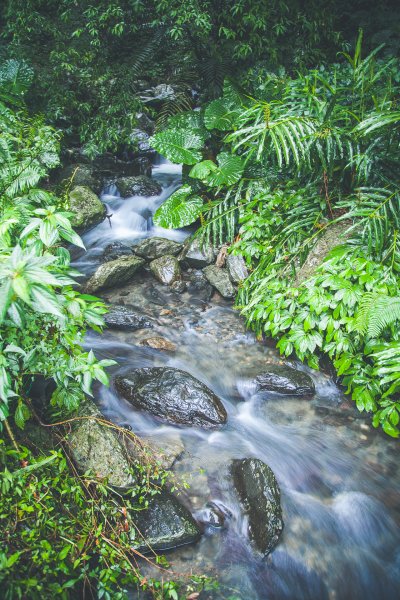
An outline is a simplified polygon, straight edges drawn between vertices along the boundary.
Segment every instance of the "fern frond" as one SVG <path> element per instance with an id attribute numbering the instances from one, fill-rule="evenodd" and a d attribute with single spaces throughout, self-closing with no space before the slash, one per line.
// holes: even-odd
<path id="1" fill-rule="evenodd" d="M 363 334 L 367 334 L 371 338 L 378 338 L 385 329 L 400 319 L 400 297 L 390 297 L 386 295 L 372 292 L 364 294 L 355 318 L 356 330 Z"/>

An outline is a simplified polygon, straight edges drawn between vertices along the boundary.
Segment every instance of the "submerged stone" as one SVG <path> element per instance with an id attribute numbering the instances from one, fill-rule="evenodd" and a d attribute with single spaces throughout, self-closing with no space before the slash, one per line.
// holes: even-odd
<path id="1" fill-rule="evenodd" d="M 256 377 L 255 382 L 259 391 L 272 391 L 287 395 L 304 396 L 314 395 L 315 391 L 315 387 L 312 378 L 306 373 L 285 365 L 268 365 L 267 369 L 263 374 Z"/>
<path id="2" fill-rule="evenodd" d="M 182 370 L 168 367 L 151 367 L 134 369 L 125 374 L 115 378 L 115 386 L 119 394 L 137 408 L 148 412 L 169 422 L 206 428 L 212 428 L 225 423 L 227 419 L 227 413 L 221 401 L 206 385 Z"/>
<path id="3" fill-rule="evenodd" d="M 113 305 L 104 316 L 105 325 L 111 329 L 133 331 L 146 328 L 153 328 L 153 323 L 148 318 L 142 315 L 138 314 L 134 308 L 128 305 Z"/>
<path id="4" fill-rule="evenodd" d="M 140 345 L 149 347 L 165 351 L 172 351 L 172 352 L 176 350 L 176 345 L 167 339 L 160 336 L 156 336 L 154 337 L 150 337 L 145 339 L 140 342 Z"/>
<path id="5" fill-rule="evenodd" d="M 249 458 L 233 461 L 231 468 L 234 484 L 249 519 L 249 536 L 259 551 L 265 556 L 271 552 L 278 542 L 283 529 L 283 524 L 280 500 L 280 490 L 274 474 L 270 467 L 258 459 Z"/>
<path id="6" fill-rule="evenodd" d="M 126 256 L 101 264 L 86 284 L 86 291 L 90 293 L 94 293 L 104 289 L 116 286 L 116 288 L 130 281 L 138 269 L 146 262 L 142 259 L 132 255 L 133 256 Z"/>

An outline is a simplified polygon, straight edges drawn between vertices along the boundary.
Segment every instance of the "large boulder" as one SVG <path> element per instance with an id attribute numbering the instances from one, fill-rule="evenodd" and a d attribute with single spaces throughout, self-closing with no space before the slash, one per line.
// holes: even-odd
<path id="1" fill-rule="evenodd" d="M 136 368 L 125 374 L 115 378 L 115 386 L 119 394 L 137 408 L 147 411 L 169 422 L 174 423 L 210 428 L 223 424 L 227 419 L 227 413 L 221 401 L 207 386 L 184 371 L 168 367 Z"/>
<path id="2" fill-rule="evenodd" d="M 144 131 L 148 134 L 151 135 L 154 133 L 155 129 L 155 122 L 149 118 L 147 114 L 143 112 L 138 112 L 140 113 L 136 113 L 137 125 L 140 129 Z"/>
<path id="3" fill-rule="evenodd" d="M 126 256 L 101 264 L 86 284 L 86 291 L 89 293 L 94 293 L 107 288 L 114 287 L 118 287 L 130 281 L 138 269 L 143 265 L 145 261 L 139 257 L 133 256 Z"/>
<path id="4" fill-rule="evenodd" d="M 209 302 L 213 294 L 213 288 L 210 284 L 201 270 L 194 270 L 190 275 L 189 279 L 188 288 L 188 292 L 192 295 L 194 300 L 199 300 L 202 302 Z"/>
<path id="5" fill-rule="evenodd" d="M 187 544 L 196 542 L 200 537 L 200 530 L 190 512 L 171 494 L 165 491 L 150 500 L 148 508 L 133 514 L 134 521 L 139 534 L 135 531 L 135 537 L 132 541 L 135 548 L 142 553 L 147 553 L 153 551 L 163 551 L 181 546 Z"/>
<path id="6" fill-rule="evenodd" d="M 64 186 L 68 185 L 70 187 L 83 186 L 88 187 L 97 194 L 101 193 L 102 185 L 101 178 L 97 176 L 92 166 L 84 163 L 74 163 L 76 164 L 71 164 L 61 169 L 57 178 L 60 184 Z"/>
<path id="7" fill-rule="evenodd" d="M 131 142 L 133 143 L 139 154 L 154 154 L 155 150 L 150 146 L 149 142 L 149 138 L 150 138 L 149 134 L 138 128 L 134 128 L 131 132 L 129 137 Z"/>
<path id="8" fill-rule="evenodd" d="M 127 305 L 114 305 L 110 307 L 109 312 L 104 315 L 104 320 L 107 328 L 125 331 L 135 331 L 141 329 L 153 328 L 153 323 L 146 317 L 140 314 L 138 314 L 134 307 Z"/>
<path id="9" fill-rule="evenodd" d="M 117 259 L 123 256 L 132 256 L 133 253 L 132 248 L 123 243 L 119 241 L 115 241 L 105 246 L 103 253 L 103 261 L 108 262 Z"/>
<path id="10" fill-rule="evenodd" d="M 71 220 L 74 228 L 81 232 L 85 231 L 95 226 L 103 221 L 106 215 L 106 207 L 97 196 L 89 187 L 83 186 L 75 186 L 69 194 L 69 208 L 73 215 Z"/>
<path id="11" fill-rule="evenodd" d="M 103 178 L 112 178 L 117 175 L 136 176 L 143 174 L 150 175 L 152 167 L 151 162 L 148 157 L 144 156 L 134 157 L 128 160 L 123 160 L 110 153 L 105 153 L 94 158 L 93 163 L 96 175 L 97 175 Z"/>
<path id="12" fill-rule="evenodd" d="M 219 267 L 215 265 L 210 265 L 203 269 L 203 273 L 211 285 L 225 298 L 234 298 L 236 292 L 234 287 L 231 281 L 227 270 Z"/>
<path id="13" fill-rule="evenodd" d="M 160 194 L 162 190 L 161 185 L 156 181 L 145 175 L 140 175 L 138 176 L 117 178 L 116 185 L 118 190 L 123 198 L 134 196 L 143 196 L 147 197 L 152 196 L 156 196 Z"/>
<path id="14" fill-rule="evenodd" d="M 296 277 L 293 285 L 298 286 L 312 276 L 328 255 L 335 247 L 341 244 L 344 244 L 349 235 L 347 232 L 349 228 L 350 224 L 348 221 L 340 221 L 331 225 L 330 225 L 324 230 L 309 253 L 304 263 L 296 273 Z"/>
<path id="15" fill-rule="evenodd" d="M 170 285 L 175 282 L 181 280 L 181 272 L 179 262 L 177 258 L 173 256 L 169 255 L 165 255 L 158 258 L 154 260 L 150 263 L 150 269 L 153 274 L 158 281 L 165 285 Z"/>
<path id="16" fill-rule="evenodd" d="M 216 249 L 207 243 L 203 243 L 197 236 L 196 238 L 187 240 L 184 244 L 180 259 L 186 262 L 191 267 L 198 268 L 202 268 L 213 263 L 217 255 Z"/>
<path id="17" fill-rule="evenodd" d="M 248 528 L 250 538 L 254 543 L 256 547 L 264 556 L 268 555 L 277 544 L 283 529 L 283 524 L 280 500 L 280 490 L 274 474 L 268 465 L 257 459 L 248 458 L 233 461 L 231 468 L 235 487 L 248 516 L 249 523 Z"/>
<path id="18" fill-rule="evenodd" d="M 244 260 L 242 256 L 238 255 L 233 255 L 229 254 L 226 259 L 226 267 L 229 275 L 234 284 L 239 284 L 248 277 L 248 271 Z"/>
<path id="19" fill-rule="evenodd" d="M 133 251 L 138 255 L 149 260 L 153 260 L 166 255 L 175 256 L 181 252 L 182 248 L 182 244 L 171 240 L 159 237 L 151 237 L 143 240 L 133 247 Z"/>
<path id="20" fill-rule="evenodd" d="M 83 418 L 73 423 L 67 438 L 68 447 L 75 462 L 81 472 L 92 471 L 95 476 L 106 479 L 110 485 L 120 488 L 131 488 L 135 481 L 130 469 L 130 463 L 124 448 L 119 439 L 115 430 L 98 421 L 98 419 L 105 419 L 92 400 L 87 399 L 80 406 L 77 416 Z"/>
<path id="21" fill-rule="evenodd" d="M 315 388 L 314 383 L 310 376 L 306 373 L 285 365 L 268 365 L 267 369 L 263 374 L 256 377 L 255 381 L 257 386 L 257 390 L 264 391 L 270 391 L 277 392 L 281 394 L 299 396 L 309 396 L 315 394 Z"/>

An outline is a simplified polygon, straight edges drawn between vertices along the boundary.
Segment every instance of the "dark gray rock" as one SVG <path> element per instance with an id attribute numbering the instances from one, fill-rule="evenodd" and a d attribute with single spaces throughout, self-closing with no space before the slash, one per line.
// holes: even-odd
<path id="1" fill-rule="evenodd" d="M 236 292 L 234 287 L 229 277 L 228 273 L 226 269 L 220 268 L 215 265 L 210 265 L 203 269 L 203 273 L 211 285 L 225 298 L 234 298 Z"/>
<path id="2" fill-rule="evenodd" d="M 312 379 L 308 374 L 285 365 L 268 365 L 267 369 L 263 374 L 256 377 L 255 382 L 259 391 L 272 391 L 287 395 L 304 396 L 309 396 L 315 394 L 315 387 Z"/>
<path id="3" fill-rule="evenodd" d="M 277 544 L 283 529 L 283 524 L 280 500 L 280 490 L 274 474 L 268 465 L 257 459 L 249 458 L 248 459 L 234 460 L 231 467 L 234 484 L 240 499 L 247 513 L 249 521 L 249 536 L 259 551 L 266 557 Z"/>
<path id="4" fill-rule="evenodd" d="M 118 190 L 123 198 L 134 196 L 146 196 L 144 197 L 156 196 L 161 193 L 162 189 L 158 182 L 145 175 L 138 175 L 140 176 L 124 177 L 117 179 L 116 184 Z"/>
<path id="5" fill-rule="evenodd" d="M 139 154 L 154 154 L 155 150 L 150 146 L 149 141 L 149 134 L 142 130 L 138 128 L 132 130 L 129 137 L 131 141 L 135 146 Z"/>
<path id="6" fill-rule="evenodd" d="M 151 135 L 154 133 L 155 129 L 155 125 L 154 121 L 151 120 L 146 113 L 142 112 L 136 114 L 137 124 L 140 129 L 144 131 L 148 134 Z"/>
<path id="7" fill-rule="evenodd" d="M 186 262 L 190 266 L 196 268 L 202 268 L 214 262 L 217 254 L 214 248 L 209 243 L 202 244 L 199 238 L 193 238 L 195 239 L 185 241 L 180 259 Z"/>
<path id="8" fill-rule="evenodd" d="M 97 176 L 104 178 L 114 178 L 116 175 L 137 176 L 142 174 L 151 175 L 151 162 L 147 156 L 132 157 L 130 160 L 123 160 L 110 153 L 104 153 L 104 154 L 97 156 L 93 161 L 94 170 Z"/>
<path id="9" fill-rule="evenodd" d="M 57 180 L 61 185 L 70 187 L 83 186 L 88 187 L 97 194 L 101 193 L 102 185 L 101 178 L 96 175 L 92 166 L 84 163 L 74 163 L 76 164 L 71 164 L 65 167 L 58 173 Z"/>
<path id="10" fill-rule="evenodd" d="M 139 257 L 133 256 L 123 256 L 120 258 L 101 264 L 92 276 L 87 283 L 85 288 L 88 293 L 94 293 L 107 288 L 116 287 L 123 285 L 131 280 L 138 269 L 143 265 L 145 261 Z"/>
<path id="11" fill-rule="evenodd" d="M 179 262 L 177 258 L 173 256 L 169 255 L 165 255 L 158 258 L 154 260 L 150 263 L 150 269 L 151 271 L 158 281 L 165 285 L 170 285 L 175 282 L 181 280 L 181 272 Z"/>
<path id="12" fill-rule="evenodd" d="M 175 256 L 181 252 L 182 248 L 182 244 L 174 241 L 159 237 L 151 237 L 143 240 L 133 247 L 133 251 L 138 255 L 149 260 L 153 260 L 166 255 Z"/>
<path id="13" fill-rule="evenodd" d="M 81 232 L 88 230 L 100 223 L 105 219 L 106 213 L 106 207 L 97 196 L 89 187 L 81 186 L 75 186 L 69 194 L 69 208 L 73 215 L 71 221 L 74 228 Z"/>
<path id="14" fill-rule="evenodd" d="M 105 325 L 111 329 L 135 331 L 141 329 L 153 328 L 153 323 L 147 318 L 137 313 L 133 307 L 126 305 L 112 305 L 108 313 L 104 315 Z"/>
<path id="15" fill-rule="evenodd" d="M 103 252 L 103 261 L 108 262 L 120 258 L 123 256 L 132 256 L 133 253 L 131 248 L 122 242 L 116 241 L 106 246 Z"/>
<path id="16" fill-rule="evenodd" d="M 150 500 L 148 509 L 133 514 L 135 524 L 141 535 L 136 534 L 133 544 L 136 549 L 143 553 L 154 551 L 163 551 L 196 542 L 200 537 L 200 530 L 190 512 L 171 494 L 165 491 Z"/>
<path id="17" fill-rule="evenodd" d="M 149 412 L 169 422 L 211 428 L 225 423 L 227 419 L 227 413 L 220 399 L 204 384 L 187 373 L 181 370 L 167 367 L 154 367 L 148 368 L 134 369 L 124 375 L 115 377 L 115 385 L 118 393 L 136 407 Z"/>
<path id="18" fill-rule="evenodd" d="M 231 254 L 226 257 L 226 267 L 229 275 L 234 284 L 239 284 L 248 277 L 248 271 L 244 260 L 242 256 L 238 255 L 231 255 Z"/>
<path id="19" fill-rule="evenodd" d="M 96 420 L 105 418 L 91 399 L 86 399 L 81 405 L 76 416 L 86 417 L 72 424 L 71 432 L 67 436 L 68 447 L 75 462 L 81 472 L 92 471 L 95 476 L 107 480 L 110 485 L 120 488 L 130 488 L 134 483 L 134 478 L 130 470 L 130 462 L 123 446 L 115 430 Z"/>
<path id="20" fill-rule="evenodd" d="M 201 270 L 195 270 L 190 276 L 188 287 L 188 291 L 194 298 L 199 299 L 204 302 L 208 302 L 211 298 L 213 293 L 213 288 L 210 284 Z"/>

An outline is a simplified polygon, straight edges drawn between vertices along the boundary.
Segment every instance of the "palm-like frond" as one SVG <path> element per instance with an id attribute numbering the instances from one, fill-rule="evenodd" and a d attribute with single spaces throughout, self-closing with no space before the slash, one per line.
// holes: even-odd
<path id="1" fill-rule="evenodd" d="M 361 300 L 358 311 L 356 314 L 356 329 L 361 333 L 366 334 L 371 338 L 378 338 L 386 328 L 400 320 L 400 297 L 391 297 L 386 294 L 370 292 L 365 294 Z"/>

